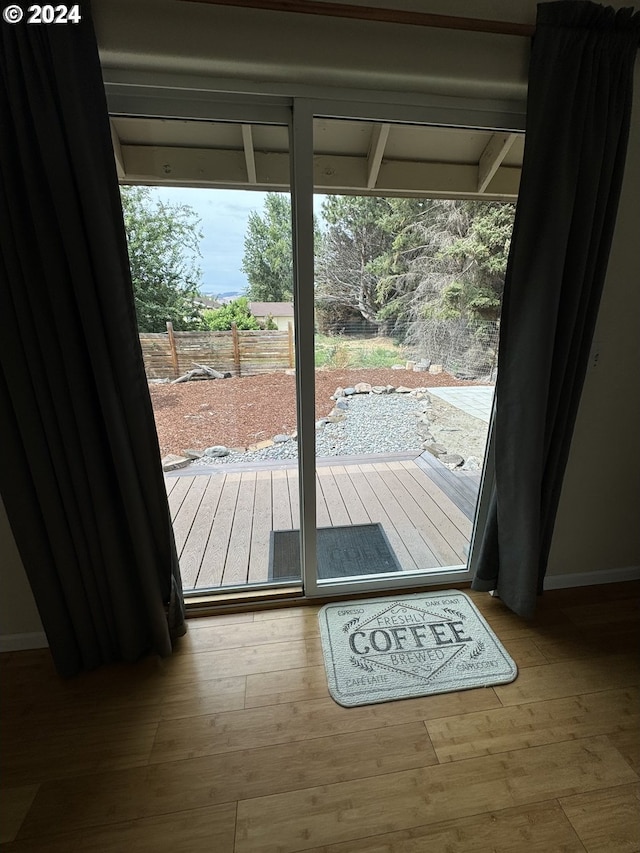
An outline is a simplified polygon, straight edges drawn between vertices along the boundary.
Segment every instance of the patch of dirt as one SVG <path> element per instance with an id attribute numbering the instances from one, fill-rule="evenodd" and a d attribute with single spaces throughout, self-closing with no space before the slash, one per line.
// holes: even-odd
<path id="1" fill-rule="evenodd" d="M 480 469 L 484 457 L 489 425 L 479 418 L 473 416 L 444 401 L 432 396 L 431 405 L 427 413 L 431 433 L 437 443 L 447 448 L 448 453 L 460 455 L 466 460 L 474 456 L 478 461 L 478 465 Z"/>
<path id="2" fill-rule="evenodd" d="M 251 444 L 281 433 L 291 434 L 296 428 L 295 376 L 280 373 L 220 380 L 194 381 L 177 384 L 150 384 L 150 391 L 162 457 L 172 452 L 178 454 L 187 449 L 202 450 L 207 447 L 219 444 L 234 448 L 245 448 Z M 436 374 L 390 369 L 316 370 L 316 419 L 327 416 L 335 404 L 330 398 L 338 386 L 347 387 L 362 382 L 378 385 L 406 386 L 410 388 L 472 385 L 476 383 L 457 379 L 447 373 Z"/>

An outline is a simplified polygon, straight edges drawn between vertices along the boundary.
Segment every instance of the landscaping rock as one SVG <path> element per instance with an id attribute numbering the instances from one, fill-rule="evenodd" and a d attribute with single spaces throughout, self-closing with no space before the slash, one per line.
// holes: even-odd
<path id="1" fill-rule="evenodd" d="M 343 410 L 347 410 L 349 406 L 349 404 L 347 400 L 343 398 L 337 400 L 334 408 L 336 409 Z"/>
<path id="2" fill-rule="evenodd" d="M 257 451 L 265 449 L 274 446 L 274 441 L 269 439 L 263 440 L 250 445 L 247 449 L 250 451 Z"/>
<path id="3" fill-rule="evenodd" d="M 387 393 L 387 390 L 385 386 L 372 386 L 371 389 L 372 393 L 379 395 L 382 394 Z"/>
<path id="4" fill-rule="evenodd" d="M 162 459 L 162 467 L 163 471 L 173 471 L 185 467 L 190 463 L 191 459 L 175 454 L 169 454 Z"/>
<path id="5" fill-rule="evenodd" d="M 191 449 L 187 449 L 182 451 L 182 456 L 192 460 L 202 458 L 205 452 Z"/>
<path id="6" fill-rule="evenodd" d="M 355 392 L 359 394 L 367 394 L 371 392 L 372 388 L 371 384 L 364 382 L 355 384 Z"/>
<path id="7" fill-rule="evenodd" d="M 401 364 L 395 364 L 391 366 L 392 371 L 393 370 L 403 370 L 405 369 L 405 365 Z"/>
<path id="8" fill-rule="evenodd" d="M 428 372 L 432 374 L 439 374 L 443 372 L 443 365 L 439 365 L 431 364 L 429 368 Z"/>
<path id="9" fill-rule="evenodd" d="M 404 394 L 408 394 L 413 390 L 405 386 L 400 386 L 395 388 L 395 393 Z"/>
<path id="10" fill-rule="evenodd" d="M 340 398 L 345 396 L 345 392 L 343 387 L 338 387 L 335 391 L 331 398 L 331 399 L 336 400 Z"/>
<path id="11" fill-rule="evenodd" d="M 285 434 L 279 434 L 273 437 L 273 441 L 275 444 L 279 444 L 284 443 L 290 440 L 290 436 L 289 436 Z"/>
<path id="12" fill-rule="evenodd" d="M 316 429 L 320 429 L 324 427 L 327 421 L 324 418 L 319 420 L 315 423 Z"/>
<path id="13" fill-rule="evenodd" d="M 428 451 L 433 455 L 439 457 L 444 455 L 448 452 L 446 447 L 437 443 L 433 443 L 424 448 Z"/>
<path id="14" fill-rule="evenodd" d="M 324 418 L 328 424 L 335 424 L 339 423 L 344 420 L 345 416 L 344 412 L 340 409 L 332 409 L 327 418 Z"/>
<path id="15" fill-rule="evenodd" d="M 205 449 L 204 454 L 205 456 L 209 456 L 215 458 L 227 456 L 230 452 L 228 448 L 222 445 L 216 445 Z"/>
<path id="16" fill-rule="evenodd" d="M 386 392 L 387 394 L 391 394 L 395 392 L 396 390 L 395 386 L 389 384 L 389 385 L 386 386 Z"/>
<path id="17" fill-rule="evenodd" d="M 356 392 L 355 388 L 351 387 L 349 387 L 344 389 L 344 395 L 347 396 L 351 396 L 355 394 Z"/>
<path id="18" fill-rule="evenodd" d="M 431 431 L 430 427 L 428 423 L 418 423 L 417 428 L 418 435 L 420 436 L 423 441 L 427 441 L 427 436 L 431 435 Z"/>
<path id="19" fill-rule="evenodd" d="M 458 454 L 452 453 L 447 453 L 438 457 L 439 461 L 451 468 L 456 468 L 462 466 L 464 463 L 464 458 Z"/>
<path id="20" fill-rule="evenodd" d="M 475 456 L 468 456 L 462 466 L 462 470 L 469 471 L 477 471 L 481 469 L 483 464 L 483 460 Z"/>

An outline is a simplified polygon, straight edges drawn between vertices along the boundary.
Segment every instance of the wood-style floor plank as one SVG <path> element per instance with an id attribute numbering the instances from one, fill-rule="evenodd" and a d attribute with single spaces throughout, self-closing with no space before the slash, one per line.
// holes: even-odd
<path id="1" fill-rule="evenodd" d="M 55 835 L 46 848 L 47 853 L 104 853 L 110 851 L 138 851 L 146 853 L 157 853 L 161 851 L 188 851 L 192 853 L 233 853 L 234 847 L 236 812 L 236 803 L 226 803 L 221 805 L 208 805 L 204 808 L 183 810 L 179 809 L 170 813 L 120 822 L 110 822 L 105 825 L 85 828 L 74 832 L 66 832 Z M 13 844 L 7 853 L 42 853 L 41 839 L 35 838 L 26 838 Z"/>
<path id="2" fill-rule="evenodd" d="M 603 737 L 519 750 L 495 756 L 488 756 L 386 775 L 241 801 L 238 805 L 236 853 L 291 853 L 360 837 L 363 825 L 371 835 L 381 834 L 516 806 L 523 806 L 541 801 L 636 782 L 637 778 L 617 751 Z M 465 791 L 463 796 L 452 795 L 454 791 Z"/>
<path id="3" fill-rule="evenodd" d="M 560 804 L 570 822 L 584 843 L 588 853 L 636 853 L 640 848 L 640 783 L 607 790 L 581 794 L 560 799 Z"/>
<path id="4" fill-rule="evenodd" d="M 501 685 L 494 688 L 502 703 L 507 706 L 591 693 L 636 685 L 640 685 L 640 669 L 635 660 L 627 655 L 608 655 L 524 669 L 519 674 L 511 689 Z"/>
<path id="5" fill-rule="evenodd" d="M 478 713 L 427 721 L 426 726 L 440 761 L 444 762 L 579 738 L 589 737 L 617 732 L 623 727 L 628 730 L 640 731 L 640 691 L 637 687 L 621 690 L 613 690 L 561 699 L 542 701 Z"/>
<path id="6" fill-rule="evenodd" d="M 246 853 L 310 851 L 314 853 L 492 853 L 496 852 L 637 853 L 640 849 L 640 683 L 632 617 L 640 582 L 575 590 L 575 601 L 567 590 L 545 593 L 535 618 L 524 622 L 487 594 L 468 592 L 517 663 L 520 673 L 512 684 L 352 708 L 342 708 L 329 697 L 318 629 L 318 605 L 195 618 L 171 657 L 103 668 L 72 679 L 58 678 L 47 650 L 0 654 L 2 748 L 0 752 L 0 840 L 2 853 L 119 853 L 123 850 Z"/>
<path id="7" fill-rule="evenodd" d="M 425 825 L 413 828 L 315 848 L 308 853 L 431 853 L 506 853 L 586 853 L 585 847 L 581 843 L 562 810 L 556 802 L 550 801 L 523 807 L 494 810 L 488 813 Z"/>
<path id="8" fill-rule="evenodd" d="M 123 822 L 145 817 L 230 802 L 360 778 L 381 776 L 401 769 L 420 768 L 436 764 L 437 760 L 423 725 L 417 722 L 379 730 L 355 732 L 294 743 L 272 745 L 183 761 L 165 763 L 118 773 L 95 774 L 90 780 L 78 779 L 42 786 L 21 831 L 22 837 L 41 834 L 44 827 L 55 821 L 69 829 L 78 829 L 114 821 Z"/>
<path id="9" fill-rule="evenodd" d="M 226 752 L 261 747 L 278 743 L 288 743 L 323 737 L 374 729 L 420 721 L 441 715 L 443 710 L 482 710 L 497 706 L 497 702 L 490 689 L 463 691 L 447 697 L 435 696 L 347 709 L 340 707 L 332 699 L 319 699 L 260 707 L 193 718 L 187 728 L 181 720 L 160 721 L 149 761 L 153 763 L 169 760 L 173 761 Z"/>

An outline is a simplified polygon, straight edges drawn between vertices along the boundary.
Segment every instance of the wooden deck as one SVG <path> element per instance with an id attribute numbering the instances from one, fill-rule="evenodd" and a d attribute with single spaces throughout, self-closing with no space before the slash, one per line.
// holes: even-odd
<path id="1" fill-rule="evenodd" d="M 270 531 L 299 528 L 298 476 L 296 467 L 263 468 L 255 470 L 234 470 L 221 467 L 213 473 L 170 475 L 165 477 L 184 587 L 188 590 L 267 582 Z M 438 478 L 428 463 L 421 460 L 398 459 L 391 461 L 317 465 L 317 525 L 322 527 L 380 522 L 403 570 L 429 569 L 466 563 L 473 513 L 468 510 L 472 486 L 466 483 L 464 501 L 443 474 Z"/>

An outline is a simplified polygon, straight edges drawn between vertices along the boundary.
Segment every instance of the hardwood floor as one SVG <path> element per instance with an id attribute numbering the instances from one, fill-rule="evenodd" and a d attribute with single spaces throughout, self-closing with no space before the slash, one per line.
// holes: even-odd
<path id="1" fill-rule="evenodd" d="M 322 527 L 380 522 L 403 570 L 429 569 L 466 563 L 479 480 L 455 475 L 440 463 L 421 463 L 419 458 L 355 464 L 319 465 L 316 478 L 317 524 Z M 213 474 L 167 476 L 165 480 L 185 589 L 200 589 L 259 582 L 266 583 L 268 579 L 270 531 L 299 528 L 297 468 L 284 469 L 272 469 L 219 471 Z"/>
<path id="2" fill-rule="evenodd" d="M 639 582 L 549 592 L 541 599 L 536 619 L 524 622 L 487 594 L 469 593 L 518 665 L 520 674 L 513 684 L 349 709 L 338 706 L 327 694 L 315 606 L 194 619 L 172 658 L 106 668 L 68 681 L 57 678 L 46 650 L 0 655 L 2 688 L 1 853 L 147 851 L 198 853 L 269 853 L 306 850 L 315 853 L 487 853 L 491 851 L 630 853 L 640 850 L 640 676 L 637 658 Z"/>

